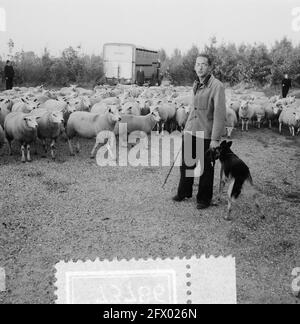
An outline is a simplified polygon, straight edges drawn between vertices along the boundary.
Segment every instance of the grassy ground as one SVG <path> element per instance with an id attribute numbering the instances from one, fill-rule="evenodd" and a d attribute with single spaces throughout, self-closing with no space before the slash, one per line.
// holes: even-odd
<path id="1" fill-rule="evenodd" d="M 55 276 L 54 265 L 60 261 L 113 258 L 190 257 L 194 255 L 235 256 L 237 263 L 237 287 L 239 303 L 300 303 L 291 293 L 292 269 L 300 266 L 299 217 L 300 189 L 296 173 L 299 168 L 299 138 L 293 139 L 288 136 L 279 136 L 277 130 L 251 130 L 247 134 L 237 131 L 234 136 L 233 149 L 250 167 L 259 192 L 262 213 L 267 217 L 263 222 L 255 213 L 251 199 L 245 194 L 236 205 L 233 222 L 225 222 L 222 217 L 226 209 L 225 192 L 222 203 L 204 212 L 197 211 L 195 198 L 177 205 L 170 200 L 176 192 L 179 170 L 175 169 L 165 190 L 160 188 L 169 168 L 98 167 L 88 156 L 94 142 L 82 140 L 83 151 L 75 158 L 69 156 L 67 146 L 64 142 L 59 142 L 59 156 L 56 162 L 38 157 L 30 164 L 21 164 L 19 153 L 15 145 L 15 156 L 8 157 L 5 150 L 0 151 L 0 177 L 1 181 L 0 202 L 0 266 L 5 268 L 7 275 L 7 291 L 0 294 L 0 303 L 55 303 L 54 286 Z M 219 175 L 216 171 L 216 188 Z"/>

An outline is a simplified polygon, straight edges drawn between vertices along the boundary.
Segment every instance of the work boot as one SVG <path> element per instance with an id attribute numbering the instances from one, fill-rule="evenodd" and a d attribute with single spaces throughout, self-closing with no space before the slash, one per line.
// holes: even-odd
<path id="1" fill-rule="evenodd" d="M 181 202 L 187 199 L 193 198 L 191 197 L 193 196 L 182 197 L 178 195 L 177 195 L 171 199 L 175 202 Z"/>

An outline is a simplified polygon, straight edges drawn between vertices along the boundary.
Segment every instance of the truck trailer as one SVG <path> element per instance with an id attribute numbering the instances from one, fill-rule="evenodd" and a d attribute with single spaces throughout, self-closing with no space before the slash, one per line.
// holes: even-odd
<path id="1" fill-rule="evenodd" d="M 122 83 L 123 84 L 135 84 L 142 85 L 145 83 L 152 85 L 160 85 L 160 69 L 159 52 L 154 50 L 149 49 L 131 44 L 117 43 L 106 43 L 103 48 L 104 68 L 105 78 L 107 83 L 112 84 Z"/>

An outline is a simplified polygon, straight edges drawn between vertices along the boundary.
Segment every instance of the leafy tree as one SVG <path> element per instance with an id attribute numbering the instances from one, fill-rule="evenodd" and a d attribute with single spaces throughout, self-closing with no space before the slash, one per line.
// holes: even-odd
<path id="1" fill-rule="evenodd" d="M 201 50 L 195 44 L 184 54 L 179 49 L 175 49 L 170 58 L 164 49 L 159 50 L 159 57 L 162 63 L 161 71 L 171 79 L 175 85 L 191 85 L 195 78 L 194 66 L 196 58 L 200 52 L 205 52 L 213 58 L 214 64 L 214 73 L 221 81 L 234 85 L 241 82 L 263 86 L 280 83 L 284 74 L 288 73 L 294 82 L 300 84 L 300 45 L 294 47 L 292 42 L 286 38 L 278 41 L 269 49 L 263 44 L 241 44 L 237 46 L 232 43 L 218 43 L 214 36 Z M 15 83 L 19 85 L 37 85 L 42 84 L 58 86 L 69 85 L 73 83 L 84 85 L 94 85 L 104 76 L 102 56 L 92 55 L 84 55 L 80 46 L 76 48 L 70 47 L 65 49 L 59 57 L 52 57 L 46 47 L 40 58 L 33 52 L 20 51 L 11 55 L 16 73 Z M 0 58 L 0 67 L 2 79 L 5 60 Z M 10 48 L 12 54 L 14 45 L 12 40 Z"/>

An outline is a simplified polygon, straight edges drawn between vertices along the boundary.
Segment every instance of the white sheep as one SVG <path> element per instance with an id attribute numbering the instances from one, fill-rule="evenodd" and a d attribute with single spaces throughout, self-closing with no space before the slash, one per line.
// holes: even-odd
<path id="1" fill-rule="evenodd" d="M 54 112 L 50 112 L 45 109 L 38 109 L 31 114 L 40 118 L 37 121 L 38 125 L 37 132 L 38 137 L 42 142 L 45 154 L 47 152 L 46 141 L 48 139 L 52 140 L 50 146 L 52 159 L 55 159 L 55 146 L 56 142 L 62 131 L 64 121 L 63 114 L 61 111 Z"/>
<path id="2" fill-rule="evenodd" d="M 251 118 L 257 122 L 257 125 L 260 130 L 261 126 L 261 123 L 265 116 L 266 115 L 264 106 L 260 104 L 253 103 L 252 105 L 250 104 L 252 106 L 254 113 L 253 117 Z"/>
<path id="3" fill-rule="evenodd" d="M 283 109 L 283 110 L 279 117 L 279 132 L 281 135 L 282 131 L 282 125 L 287 125 L 289 128 L 290 132 L 292 136 L 295 136 L 295 129 L 298 129 L 299 132 L 300 124 L 300 110 L 293 108 L 285 108 L 287 109 Z"/>
<path id="4" fill-rule="evenodd" d="M 64 126 L 66 126 L 70 115 L 76 111 L 76 108 L 69 103 L 68 101 L 62 100 L 48 100 L 47 102 L 41 105 L 40 104 L 40 108 L 45 109 L 50 112 L 55 112 L 60 111 L 63 113 L 64 121 Z"/>
<path id="5" fill-rule="evenodd" d="M 74 112 L 70 117 L 67 124 L 67 129 L 66 133 L 68 138 L 70 153 L 73 157 L 74 153 L 71 141 L 74 137 L 81 137 L 90 139 L 92 138 L 96 138 L 99 133 L 103 131 L 113 131 L 117 122 L 121 120 L 121 117 L 118 110 L 113 106 L 103 115 L 90 113 L 88 112 Z M 79 140 L 77 143 L 77 152 L 81 151 L 80 150 Z M 95 146 L 91 154 L 91 158 L 94 158 Z"/>
<path id="6" fill-rule="evenodd" d="M 184 106 L 179 106 L 176 112 L 176 119 L 177 125 L 182 133 L 183 129 L 184 130 L 188 117 L 188 114 Z"/>
<path id="7" fill-rule="evenodd" d="M 38 117 L 34 116 L 30 116 L 30 115 L 19 112 L 12 112 L 6 117 L 4 126 L 5 134 L 7 139 L 9 147 L 9 155 L 12 155 L 11 142 L 15 140 L 19 141 L 21 145 L 21 149 L 22 157 L 21 161 L 24 163 L 26 162 L 25 153 L 25 146 L 27 149 L 27 161 L 31 163 L 30 144 L 35 143 L 37 138 L 37 125 L 38 127 L 37 121 Z"/>
<path id="8" fill-rule="evenodd" d="M 36 98 L 33 102 L 31 101 L 26 100 L 22 98 L 20 101 L 15 102 L 13 106 L 11 111 L 14 112 L 16 112 L 29 113 L 35 109 L 37 109 L 40 105 L 37 101 L 37 99 Z"/>
<path id="9" fill-rule="evenodd" d="M 131 115 L 140 116 L 141 114 L 141 109 L 138 103 L 136 102 L 128 102 L 123 105 L 122 104 L 121 114 L 126 115 Z"/>
<path id="10" fill-rule="evenodd" d="M 173 130 L 173 125 L 171 125 L 176 123 L 176 118 L 177 102 L 171 103 L 172 102 L 167 102 L 167 103 L 160 99 L 158 99 L 151 108 L 151 111 L 155 110 L 158 111 L 160 117 L 160 121 L 159 126 L 157 130 L 157 133 L 159 136 L 160 130 L 163 137 L 166 125 L 169 126 L 169 131 Z"/>
<path id="11" fill-rule="evenodd" d="M 254 115 L 254 111 L 253 107 L 250 103 L 250 101 L 242 101 L 239 111 L 239 117 L 242 121 L 242 131 L 244 131 L 246 125 L 246 131 L 250 130 L 249 129 L 249 123 L 251 119 L 252 119 Z"/>
<path id="12" fill-rule="evenodd" d="M 229 108 L 226 108 L 226 126 L 227 134 L 228 138 L 231 138 L 232 133 L 238 122 L 236 113 L 233 109 Z"/>
<path id="13" fill-rule="evenodd" d="M 280 100 L 280 96 L 278 95 L 276 95 L 272 97 L 269 99 L 269 101 L 271 104 L 276 104 L 277 101 Z"/>
<path id="14" fill-rule="evenodd" d="M 282 109 L 274 105 L 276 104 L 273 103 L 269 103 L 265 108 L 265 113 L 266 119 L 269 123 L 269 127 L 271 130 L 272 126 L 272 122 L 274 121 L 277 121 L 279 117 L 282 110 Z"/>
<path id="15" fill-rule="evenodd" d="M 14 104 L 12 100 L 8 99 L 0 99 L 0 124 L 3 128 L 4 126 L 4 122 L 7 115 L 12 112 L 11 111 Z"/>
<path id="16" fill-rule="evenodd" d="M 145 135 L 149 135 L 160 120 L 160 118 L 159 114 L 157 110 L 153 110 L 151 113 L 146 116 L 123 115 L 120 121 L 116 125 L 114 131 L 116 135 L 119 135 L 120 140 L 123 145 L 125 143 L 124 138 L 127 134 L 130 134 L 134 132 L 139 132 L 141 133 L 141 137 L 145 137 Z M 125 125 L 126 127 L 123 126 Z"/>

